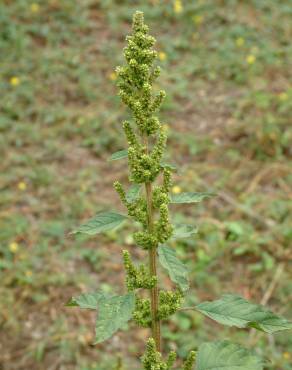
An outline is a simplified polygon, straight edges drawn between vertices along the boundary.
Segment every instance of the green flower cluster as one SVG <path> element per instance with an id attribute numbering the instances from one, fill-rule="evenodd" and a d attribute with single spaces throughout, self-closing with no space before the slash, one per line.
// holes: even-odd
<path id="1" fill-rule="evenodd" d="M 196 352 L 194 351 L 190 351 L 188 356 L 185 362 L 184 362 L 182 370 L 192 370 L 196 360 Z"/>
<path id="2" fill-rule="evenodd" d="M 156 351 L 155 342 L 153 338 L 149 338 L 147 342 L 146 349 L 146 351 L 142 358 L 143 369 L 146 370 L 168 370 L 172 368 L 176 359 L 176 353 L 173 351 L 170 352 L 166 361 L 163 361 L 162 357 L 160 353 Z"/>
<path id="3" fill-rule="evenodd" d="M 146 349 L 145 353 L 142 358 L 143 370 L 168 370 L 172 369 L 174 364 L 176 360 L 176 353 L 173 351 L 170 352 L 166 361 L 163 361 L 161 354 L 157 352 L 155 346 L 155 342 L 153 338 L 149 338 L 147 342 Z M 182 370 L 192 370 L 195 362 L 196 356 L 196 352 L 191 350 L 185 362 L 183 363 Z"/>
<path id="4" fill-rule="evenodd" d="M 133 21 L 133 34 L 127 37 L 127 46 L 124 50 L 126 65 L 116 69 L 118 77 L 117 82 L 121 99 L 129 108 L 132 113 L 133 121 L 123 121 L 123 128 L 128 144 L 129 181 L 135 184 L 145 184 L 145 193 L 130 199 L 120 182 L 115 182 L 114 187 L 127 210 L 129 216 L 141 225 L 141 229 L 133 234 L 134 242 L 141 248 L 149 251 L 150 260 L 148 268 L 144 265 L 135 266 L 128 251 L 123 251 L 123 260 L 126 273 L 126 284 L 129 292 L 135 292 L 136 301 L 133 316 L 134 321 L 141 327 L 152 327 L 152 333 L 158 333 L 153 329 L 157 323 L 168 318 L 180 308 L 183 295 L 181 291 L 159 291 L 157 285 L 156 267 L 155 262 L 157 245 L 164 243 L 172 236 L 173 228 L 169 219 L 168 206 L 170 202 L 171 174 L 170 168 L 161 165 L 161 160 L 167 143 L 167 133 L 165 127 L 160 122 L 157 113 L 165 96 L 165 91 L 153 92 L 153 83 L 160 73 L 160 68 L 153 65 L 158 53 L 152 48 L 156 40 L 148 34 L 148 29 L 143 20 L 143 13 L 136 11 Z M 175 352 L 171 352 L 165 362 L 157 350 L 157 339 L 150 338 L 147 344 L 147 349 L 142 361 L 145 370 L 166 370 L 172 368 L 176 358 Z M 137 293 L 141 289 L 151 290 L 151 300 Z M 184 365 L 184 370 L 190 370 L 194 360 L 192 355 Z M 157 179 L 157 185 L 151 185 Z"/>
<path id="5" fill-rule="evenodd" d="M 133 318 L 137 325 L 146 328 L 151 327 L 152 323 L 151 314 L 151 304 L 149 299 L 145 299 L 141 298 L 137 295 L 136 296 L 135 309 L 133 314 Z"/>
<path id="6" fill-rule="evenodd" d="M 139 142 L 130 122 L 125 121 L 123 126 L 129 145 L 128 153 L 130 172 L 130 180 L 136 183 L 153 182 L 161 170 L 160 161 L 166 145 L 167 135 L 155 113 L 158 111 L 165 96 L 165 92 L 160 90 L 158 94 L 154 94 L 152 90 L 152 85 L 154 81 L 160 74 L 160 67 L 153 67 L 154 60 L 157 58 L 157 52 L 152 48 L 156 40 L 148 34 L 148 26 L 145 25 L 143 19 L 143 13 L 136 12 L 133 23 L 133 35 L 127 37 L 128 44 L 124 51 L 124 55 L 128 65 L 121 67 L 117 67 L 116 71 L 118 76 L 119 95 L 124 103 L 129 107 L 132 112 L 135 124 L 141 137 L 147 137 L 151 135 L 158 135 L 158 139 L 150 154 L 144 142 Z"/>
<path id="7" fill-rule="evenodd" d="M 166 319 L 177 311 L 181 306 L 183 295 L 181 291 L 172 292 L 170 291 L 160 291 L 159 294 L 159 306 L 158 315 L 160 319 Z"/>
<path id="8" fill-rule="evenodd" d="M 149 271 L 143 263 L 138 268 L 134 266 L 132 260 L 128 251 L 124 249 L 123 254 L 124 265 L 126 272 L 126 282 L 128 291 L 133 291 L 140 288 L 149 289 L 153 288 L 157 282 L 157 277 L 150 275 Z"/>
<path id="9" fill-rule="evenodd" d="M 143 230 L 136 232 L 134 238 L 135 243 L 144 249 L 150 249 L 168 240 L 172 236 L 173 228 L 169 221 L 168 207 L 169 199 L 168 195 L 171 181 L 171 172 L 167 169 L 162 167 L 160 162 L 165 149 L 167 137 L 166 131 L 155 114 L 159 109 L 165 95 L 164 90 L 154 95 L 152 87 L 153 81 L 158 77 L 160 69 L 153 66 L 157 53 L 152 48 L 155 42 L 154 38 L 148 34 L 148 27 L 144 24 L 142 12 L 136 12 L 133 23 L 133 35 L 127 37 L 128 46 L 124 49 L 124 54 L 127 64 L 122 67 L 117 67 L 119 94 L 123 102 L 132 110 L 136 131 L 128 120 L 123 123 L 123 127 L 128 143 L 128 158 L 130 173 L 129 180 L 137 184 L 153 182 L 159 174 L 163 171 L 163 185 L 154 189 L 153 196 L 153 208 L 159 212 L 160 217 L 154 224 L 153 229 L 149 232 L 147 220 L 147 204 L 144 198 L 140 197 L 133 202 L 128 202 L 123 187 L 119 182 L 115 182 L 114 186 L 131 217 L 142 224 Z M 151 150 L 146 139 L 152 136 L 154 141 Z"/>
<path id="10" fill-rule="evenodd" d="M 142 228 L 147 229 L 147 206 L 145 198 L 141 197 L 139 197 L 135 200 L 131 202 L 130 203 L 127 199 L 126 194 L 120 182 L 116 181 L 114 184 L 115 189 L 119 195 L 122 202 L 124 204 L 128 211 L 128 215 L 130 216 L 136 221 L 142 224 Z"/>

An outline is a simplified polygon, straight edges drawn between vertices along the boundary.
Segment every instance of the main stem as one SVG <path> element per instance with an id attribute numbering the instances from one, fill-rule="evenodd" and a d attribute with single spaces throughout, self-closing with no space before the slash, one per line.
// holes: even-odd
<path id="1" fill-rule="evenodd" d="M 160 321 L 158 317 L 159 297 L 159 293 L 157 284 L 150 290 L 151 308 L 152 330 L 152 336 L 155 341 L 157 351 L 161 352 L 161 325 Z M 152 183 L 145 183 L 146 194 L 147 210 L 148 231 L 151 232 L 153 231 L 153 227 L 154 221 L 153 217 L 152 194 Z M 149 251 L 149 268 L 151 276 L 157 276 L 157 266 L 156 262 L 157 256 L 157 245 L 153 245 Z M 144 138 L 144 142 L 146 150 L 147 155 L 149 151 L 149 141 L 147 136 L 145 134 Z"/>
<path id="2" fill-rule="evenodd" d="M 161 352 L 161 334 L 160 321 L 158 317 L 159 293 L 157 284 L 150 290 L 151 296 L 151 306 L 152 328 L 152 335 L 155 340 L 156 346 L 157 351 Z M 145 183 L 146 193 L 147 204 L 148 222 L 148 230 L 151 232 L 153 229 L 153 218 L 152 195 L 152 187 L 151 183 Z M 156 245 L 149 248 L 149 264 L 150 274 L 153 276 L 157 276 L 157 272 L 156 259 L 157 252 L 156 251 L 157 247 Z"/>

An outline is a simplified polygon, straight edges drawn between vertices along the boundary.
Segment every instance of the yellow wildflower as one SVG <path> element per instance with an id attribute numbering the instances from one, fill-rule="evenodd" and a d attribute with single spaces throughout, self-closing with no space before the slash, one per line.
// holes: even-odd
<path id="1" fill-rule="evenodd" d="M 238 47 L 240 47 L 244 45 L 245 43 L 245 39 L 241 37 L 240 37 L 238 38 L 237 38 L 235 42 Z"/>
<path id="2" fill-rule="evenodd" d="M 284 92 L 283 92 L 279 94 L 278 97 L 280 101 L 284 101 L 288 100 L 288 94 Z"/>
<path id="3" fill-rule="evenodd" d="M 10 84 L 13 86 L 18 86 L 20 83 L 20 79 L 18 77 L 14 76 L 10 78 Z"/>
<path id="4" fill-rule="evenodd" d="M 87 184 L 83 183 L 82 185 L 81 183 L 80 189 L 82 192 L 86 192 L 88 189 L 88 188 Z"/>
<path id="5" fill-rule="evenodd" d="M 183 6 L 181 1 L 179 0 L 175 0 L 173 5 L 174 11 L 175 13 L 180 14 L 183 10 Z"/>
<path id="6" fill-rule="evenodd" d="M 177 194 L 181 193 L 181 188 L 178 186 L 173 186 L 172 189 L 172 193 Z"/>
<path id="7" fill-rule="evenodd" d="M 248 55 L 246 59 L 246 62 L 251 65 L 255 63 L 256 59 L 256 58 L 255 56 L 251 54 L 252 55 Z"/>
<path id="8" fill-rule="evenodd" d="M 84 117 L 79 117 L 77 121 L 77 124 L 81 126 L 86 123 L 86 121 Z"/>
<path id="9" fill-rule="evenodd" d="M 194 23 L 197 25 L 199 25 L 203 23 L 204 17 L 201 15 L 194 15 L 193 18 Z"/>
<path id="10" fill-rule="evenodd" d="M 30 7 L 31 12 L 33 13 L 37 13 L 39 12 L 39 8 L 40 8 L 39 4 L 35 3 L 32 3 Z"/>
<path id="11" fill-rule="evenodd" d="M 10 242 L 9 248 L 10 252 L 15 253 L 17 253 L 19 249 L 19 247 L 18 243 L 14 242 L 12 242 L 11 244 Z"/>
<path id="12" fill-rule="evenodd" d="M 291 356 L 289 352 L 284 352 L 283 354 L 283 358 L 287 360 L 288 360 L 292 357 Z"/>
<path id="13" fill-rule="evenodd" d="M 22 182 L 19 182 L 17 186 L 18 186 L 18 189 L 23 191 L 26 190 L 27 186 L 27 185 L 24 181 L 20 181 Z"/>
<path id="14" fill-rule="evenodd" d="M 162 52 L 160 52 L 159 51 L 158 56 L 161 62 L 162 61 L 163 61 L 167 59 L 167 57 L 166 53 Z"/>
<path id="15" fill-rule="evenodd" d="M 108 75 L 108 76 L 111 81 L 115 81 L 117 78 L 117 76 L 115 72 L 113 72 Z"/>
<path id="16" fill-rule="evenodd" d="M 25 270 L 25 276 L 29 278 L 30 277 L 32 276 L 32 271 L 31 270 L 27 270 L 26 272 Z"/>

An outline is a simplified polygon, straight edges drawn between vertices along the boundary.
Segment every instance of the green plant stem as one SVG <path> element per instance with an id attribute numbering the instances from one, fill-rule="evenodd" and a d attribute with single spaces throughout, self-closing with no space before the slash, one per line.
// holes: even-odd
<path id="1" fill-rule="evenodd" d="M 157 351 L 161 352 L 161 334 L 160 321 L 158 318 L 158 306 L 159 294 L 157 285 L 150 290 L 151 296 L 151 305 L 152 327 L 152 335 L 155 340 L 156 346 Z M 153 228 L 153 219 L 152 196 L 152 187 L 151 183 L 145 183 L 147 203 L 148 223 L 148 230 L 151 232 Z M 153 246 L 149 251 L 149 264 L 150 274 L 153 276 L 157 276 L 156 258 L 157 256 L 157 246 Z"/>
<path id="2" fill-rule="evenodd" d="M 152 329 L 152 336 L 155 341 L 157 351 L 161 352 L 161 324 L 158 318 L 159 297 L 159 293 L 157 283 L 150 291 L 151 307 Z M 152 183 L 145 183 L 146 197 L 147 207 L 148 229 L 149 233 L 153 231 L 153 224 L 154 222 L 153 217 L 152 194 Z M 157 257 L 157 245 L 153 245 L 151 249 L 149 249 L 149 268 L 151 276 L 157 276 L 157 265 L 156 261 Z M 146 150 L 147 155 L 149 151 L 149 141 L 147 136 L 144 136 L 144 142 Z"/>

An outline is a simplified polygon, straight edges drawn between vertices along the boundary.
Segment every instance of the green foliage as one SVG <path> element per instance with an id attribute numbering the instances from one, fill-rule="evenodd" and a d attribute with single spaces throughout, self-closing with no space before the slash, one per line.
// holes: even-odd
<path id="1" fill-rule="evenodd" d="M 230 370 L 263 370 L 263 364 L 260 358 L 254 354 L 239 345 L 226 341 L 222 342 L 204 343 L 200 346 L 197 354 L 195 370 L 215 370 L 219 369 Z"/>
<path id="2" fill-rule="evenodd" d="M 177 257 L 174 249 L 171 248 L 164 245 L 160 245 L 158 249 L 159 260 L 162 266 L 167 270 L 171 280 L 176 284 L 177 284 L 182 291 L 186 291 L 189 287 L 188 274 L 188 270 L 186 267 Z"/>
<path id="3" fill-rule="evenodd" d="M 221 299 L 211 302 L 204 302 L 196 306 L 196 309 L 219 323 L 230 326 L 235 326 L 241 328 L 251 327 L 268 333 L 271 333 L 292 328 L 292 323 L 268 310 L 264 306 L 252 303 L 236 295 L 226 294 Z"/>
<path id="4" fill-rule="evenodd" d="M 133 184 L 129 189 L 126 195 L 126 198 L 127 202 L 132 203 L 136 200 L 137 200 L 138 197 L 141 189 L 141 185 L 139 184 Z"/>
<path id="5" fill-rule="evenodd" d="M 171 203 L 196 203 L 200 202 L 205 199 L 216 195 L 216 194 L 208 192 L 204 192 L 200 193 L 196 192 L 190 192 L 186 193 L 182 193 L 176 194 L 171 195 Z"/>
<path id="6" fill-rule="evenodd" d="M 104 296 L 99 299 L 98 306 L 98 315 L 95 328 L 96 330 L 96 334 L 95 343 L 99 343 L 104 341 L 112 336 L 116 331 L 122 327 L 131 319 L 135 306 L 135 296 L 132 292 L 122 296 L 111 296 L 113 297 Z"/>
<path id="7" fill-rule="evenodd" d="M 77 297 L 72 297 L 68 303 L 65 305 L 71 307 L 77 306 L 83 309 L 90 309 L 95 310 L 97 309 L 99 304 L 105 297 L 109 297 L 109 295 L 103 292 L 100 292 L 96 293 L 84 293 Z"/>
<path id="8" fill-rule="evenodd" d="M 108 162 L 103 161 L 112 153 L 126 146 L 118 122 L 130 118 L 115 98 L 113 66 L 121 63 L 122 35 L 128 32 L 130 19 L 135 6 L 143 11 L 159 42 L 157 49 L 162 70 L 159 83 L 168 91 L 160 114 L 161 121 L 169 126 L 169 150 L 160 163 L 179 170 L 181 188 L 187 191 L 215 189 L 221 195 L 213 203 L 203 202 L 187 209 L 183 216 L 183 205 L 177 204 L 172 219 L 175 223 L 195 223 L 200 231 L 190 238 L 166 242 L 188 264 L 192 285 L 197 292 L 188 296 L 185 305 L 196 305 L 202 299 L 219 296 L 231 288 L 259 302 L 277 273 L 279 263 L 284 264 L 283 272 L 269 301 L 269 306 L 285 315 L 291 312 L 289 265 L 291 235 L 291 206 L 288 199 L 290 181 L 289 160 L 291 153 L 291 113 L 290 61 L 292 57 L 290 43 L 291 7 L 287 1 L 267 0 L 220 2 L 209 0 L 193 2 L 182 0 L 179 14 L 174 7 L 175 1 L 111 1 L 107 0 L 74 2 L 67 0 L 33 1 L 8 0 L 0 2 L 0 46 L 3 56 L 1 65 L 0 140 L 1 167 L 0 234 L 0 324 L 5 335 L 0 339 L 5 349 L 4 366 L 9 367 L 12 358 L 14 367 L 32 368 L 49 368 L 55 361 L 66 367 L 70 363 L 83 370 L 109 370 L 114 362 L 109 355 L 112 345 L 104 352 L 89 345 L 93 339 L 85 326 L 90 313 L 78 310 L 71 316 L 66 308 L 54 312 L 71 294 L 100 289 L 108 291 L 112 282 L 116 293 L 121 287 L 118 245 L 127 245 L 136 258 L 144 252 L 134 252 L 130 226 L 100 234 L 97 239 L 81 235 L 75 240 L 66 237 L 68 231 L 88 217 L 103 209 L 117 209 L 117 201 L 108 185 L 123 171 L 128 160 Z M 185 358 L 189 350 L 214 337 L 213 326 L 205 324 L 202 315 L 181 312 L 171 318 L 171 325 L 163 329 L 165 347 L 176 345 L 179 357 Z M 291 336 L 284 332 L 273 336 L 273 340 L 258 332 L 251 344 L 257 343 L 259 352 L 266 353 L 271 360 L 266 369 L 291 370 Z M 122 355 L 125 369 L 140 368 L 135 361 L 141 336 L 134 331 L 128 336 L 123 335 Z M 228 337 L 247 345 L 245 331 L 222 329 L 215 334 L 218 339 Z M 238 205 L 225 201 L 224 192 L 234 199 Z M 241 206 L 260 216 L 260 220 L 243 211 Z M 248 55 L 256 56 L 253 64 L 247 64 Z M 229 225 L 227 221 L 240 225 L 241 231 Z M 39 5 L 37 12 L 33 12 L 31 6 Z M 121 175 L 121 181 L 126 182 L 126 176 Z M 29 325 L 33 316 L 34 326 Z"/>
<path id="9" fill-rule="evenodd" d="M 161 124 L 156 114 L 165 96 L 165 92 L 161 91 L 155 94 L 152 85 L 160 73 L 160 68 L 153 65 L 158 53 L 153 48 L 155 40 L 148 32 L 148 26 L 144 25 L 143 12 L 136 12 L 133 18 L 132 35 L 127 37 L 127 46 L 124 50 L 126 65 L 116 69 L 118 77 L 119 96 L 132 113 L 132 121 L 124 121 L 123 128 L 129 146 L 127 151 L 121 151 L 112 155 L 111 160 L 123 158 L 128 154 L 129 180 L 132 184 L 127 194 L 121 182 L 115 181 L 114 187 L 128 212 L 128 216 L 141 225 L 139 230 L 132 235 L 137 245 L 148 252 L 149 259 L 147 268 L 144 264 L 135 266 L 128 251 L 123 251 L 123 256 L 128 294 L 121 296 L 91 296 L 72 299 L 69 305 L 97 307 L 98 313 L 96 324 L 96 344 L 106 340 L 132 318 L 139 326 L 151 328 L 153 338 L 148 340 L 142 362 L 145 370 L 166 370 L 171 368 L 175 360 L 175 354 L 170 353 L 167 362 L 163 361 L 161 354 L 161 321 L 167 319 L 181 308 L 185 292 L 189 287 L 186 267 L 178 260 L 174 251 L 163 244 L 170 239 L 187 238 L 198 231 L 191 225 L 181 224 L 173 227 L 170 220 L 168 207 L 169 203 L 198 203 L 215 194 L 210 192 L 196 193 L 178 193 L 170 196 L 172 171 L 170 167 L 160 165 L 165 150 L 167 137 L 166 129 Z M 231 326 L 256 328 L 271 333 L 275 331 L 291 328 L 291 324 L 286 320 L 275 315 L 261 306 L 252 304 L 240 297 L 226 294 L 222 299 L 214 302 L 207 302 L 196 305 L 195 309 L 221 323 Z M 205 343 L 200 346 L 197 354 L 192 350 L 183 365 L 183 370 L 191 370 L 196 362 L 196 370 L 202 370 L 223 368 L 227 370 L 243 369 L 248 370 L 262 370 L 262 362 L 257 356 L 235 344 L 226 342 Z M 119 225 L 127 217 L 110 212 L 100 214 L 75 231 L 93 235 Z M 180 287 L 178 291 L 167 291 L 158 286 L 156 261 L 158 253 L 160 264 L 167 270 L 172 281 Z M 238 236 L 242 235 L 242 230 L 236 223 L 230 223 L 229 230 Z M 145 298 L 141 290 L 149 290 L 150 299 Z M 144 184 L 145 190 L 141 195 L 141 184 Z M 160 184 L 153 186 L 156 179 Z"/>
<path id="10" fill-rule="evenodd" d="M 175 225 L 175 226 L 172 237 L 173 239 L 186 238 L 190 237 L 192 235 L 197 233 L 198 231 L 198 230 L 195 226 L 183 224 L 178 224 L 180 225 Z"/>
<path id="11" fill-rule="evenodd" d="M 82 233 L 90 235 L 93 235 L 110 230 L 120 225 L 126 218 L 126 216 L 113 212 L 103 212 L 98 214 L 87 222 L 79 227 L 71 233 L 77 234 L 75 233 Z"/>
<path id="12" fill-rule="evenodd" d="M 121 150 L 116 152 L 112 154 L 109 160 L 112 161 L 122 159 L 128 157 L 128 151 L 126 148 L 125 150 Z"/>

